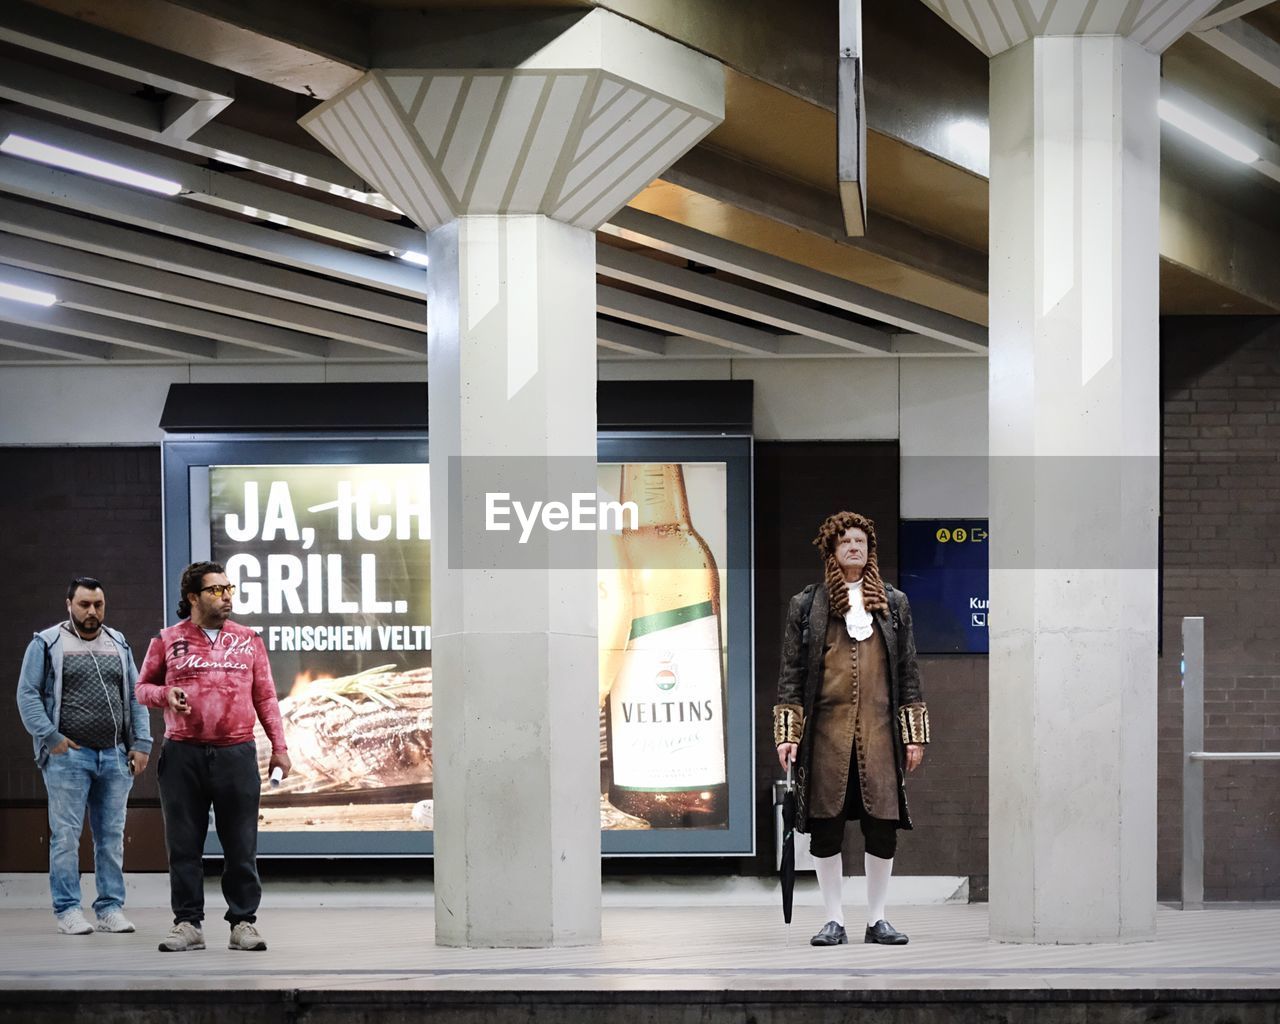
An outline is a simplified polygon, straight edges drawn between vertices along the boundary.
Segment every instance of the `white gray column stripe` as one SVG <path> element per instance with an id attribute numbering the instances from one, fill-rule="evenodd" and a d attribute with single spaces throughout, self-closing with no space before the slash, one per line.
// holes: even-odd
<path id="1" fill-rule="evenodd" d="M 360 127 L 370 148 L 377 149 L 385 167 L 394 173 L 405 190 L 405 202 L 410 203 L 423 219 L 414 219 L 423 230 L 428 230 L 447 219 L 449 212 L 448 201 L 430 174 L 421 173 L 420 167 L 423 156 L 420 144 L 405 132 L 376 76 L 369 79 L 363 88 L 352 94 L 352 112 L 358 114 L 362 111 L 367 119 L 360 122 Z M 391 143 L 391 150 L 376 146 L 371 132 L 375 120 Z"/>
<path id="2" fill-rule="evenodd" d="M 416 186 L 416 179 L 412 167 L 416 161 L 398 159 L 394 136 L 390 148 L 376 144 L 371 129 L 378 117 L 366 88 L 353 90 L 349 95 L 349 105 L 338 112 L 337 122 L 345 133 L 352 151 L 361 152 L 372 167 L 373 180 L 383 183 L 397 201 L 422 229 L 428 230 L 438 222 L 429 203 L 424 202 L 422 190 Z M 389 188 L 391 183 L 395 184 L 394 191 Z"/>
<path id="3" fill-rule="evenodd" d="M 649 97 L 636 110 L 621 120 L 616 129 L 600 137 L 596 145 L 590 148 L 581 159 L 575 161 L 566 176 L 556 202 L 561 205 L 567 202 L 586 181 L 620 153 L 642 143 L 645 136 L 671 112 L 669 105 L 656 98 Z"/>
<path id="4" fill-rule="evenodd" d="M 441 167 L 445 179 L 455 196 L 462 200 L 477 155 L 482 149 L 481 144 L 493 114 L 505 81 L 502 75 L 477 75 L 469 78 L 461 110 L 454 119 L 449 140 L 442 154 Z"/>
<path id="5" fill-rule="evenodd" d="M 611 131 L 626 118 L 632 115 L 645 99 L 645 95 L 637 90 L 626 89 L 619 86 L 612 100 L 603 106 L 598 104 L 589 121 L 574 156 L 575 161 L 583 159 L 599 142 L 607 132 Z M 617 84 L 603 78 L 600 87 L 602 93 L 608 84 Z"/>
<path id="6" fill-rule="evenodd" d="M 430 156 L 438 158 L 445 130 L 452 118 L 452 114 L 464 81 L 458 76 L 437 76 L 430 79 L 422 94 L 422 104 L 413 116 L 413 121 Z"/>
<path id="7" fill-rule="evenodd" d="M 648 154 L 636 162 L 628 175 L 620 180 L 610 191 L 603 193 L 596 203 L 577 217 L 575 221 L 584 227 L 592 227 L 601 223 L 627 203 L 629 199 L 644 188 L 651 176 L 647 177 L 648 169 L 655 163 L 673 163 L 680 154 L 688 151 L 713 127 L 708 121 L 690 116 Z"/>
<path id="8" fill-rule="evenodd" d="M 517 76 L 511 78 L 502 101 L 497 110 L 487 143 L 483 148 L 464 203 L 470 212 L 482 214 L 500 212 L 503 200 L 509 189 L 518 159 L 535 131 L 533 116 L 542 94 L 545 83 L 543 76 Z"/>
<path id="9" fill-rule="evenodd" d="M 539 209 L 546 201 L 551 189 L 555 187 L 557 167 L 561 156 L 557 140 L 567 137 L 589 82 L 589 76 L 585 74 L 554 75 L 551 90 L 535 135 L 535 143 L 526 160 L 511 198 L 509 208 L 523 210 Z"/>
<path id="10" fill-rule="evenodd" d="M 1039 36 L 1120 35 L 1130 37 L 1151 52 L 1161 53 L 1214 6 L 1217 0 L 923 0 L 926 4 L 989 57 Z"/>

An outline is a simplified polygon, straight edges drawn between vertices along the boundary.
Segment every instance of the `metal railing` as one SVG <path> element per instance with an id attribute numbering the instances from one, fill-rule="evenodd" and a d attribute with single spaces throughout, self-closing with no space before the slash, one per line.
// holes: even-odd
<path id="1" fill-rule="evenodd" d="M 1204 762 L 1209 761 L 1251 761 L 1280 760 L 1280 752 L 1209 752 L 1204 750 L 1204 617 L 1184 617 L 1182 621 L 1183 760 L 1181 908 L 1185 909 L 1202 909 L 1204 901 Z"/>

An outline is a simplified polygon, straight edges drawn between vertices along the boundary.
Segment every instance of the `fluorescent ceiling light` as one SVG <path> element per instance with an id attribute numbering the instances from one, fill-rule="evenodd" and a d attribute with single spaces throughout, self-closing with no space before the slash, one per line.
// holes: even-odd
<path id="1" fill-rule="evenodd" d="M 429 259 L 427 255 L 422 253 L 410 250 L 406 250 L 397 254 L 400 259 L 417 266 L 425 267 L 429 265 Z"/>
<path id="2" fill-rule="evenodd" d="M 0 283 L 0 298 L 19 301 L 47 307 L 52 305 L 58 301 L 55 294 L 5 283 Z"/>
<path id="3" fill-rule="evenodd" d="M 176 182 L 140 172 L 65 149 L 39 142 L 17 134 L 10 134 L 0 145 L 0 151 L 12 155 L 95 176 L 123 184 L 169 195 L 177 195 L 181 190 L 181 185 Z"/>
<path id="4" fill-rule="evenodd" d="M 1245 164 L 1251 164 L 1260 160 L 1260 154 L 1207 122 L 1164 99 L 1158 101 L 1159 116 L 1165 121 L 1231 158 Z"/>

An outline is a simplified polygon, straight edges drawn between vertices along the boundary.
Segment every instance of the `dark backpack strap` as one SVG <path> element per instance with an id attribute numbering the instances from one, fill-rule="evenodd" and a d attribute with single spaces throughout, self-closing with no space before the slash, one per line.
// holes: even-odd
<path id="1" fill-rule="evenodd" d="M 895 588 L 887 582 L 884 583 L 886 595 L 895 632 L 900 631 L 901 627 L 901 621 L 899 611 L 899 604 L 896 598 Z"/>
<path id="2" fill-rule="evenodd" d="M 801 636 L 802 648 L 807 652 L 810 636 L 809 622 L 812 607 L 815 597 L 817 584 L 808 584 L 802 593 L 803 626 Z"/>

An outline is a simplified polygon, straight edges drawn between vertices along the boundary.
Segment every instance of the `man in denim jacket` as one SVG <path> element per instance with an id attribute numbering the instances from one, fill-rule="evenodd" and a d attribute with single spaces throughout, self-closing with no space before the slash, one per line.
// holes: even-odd
<path id="1" fill-rule="evenodd" d="M 90 577 L 78 577 L 67 587 L 68 620 L 36 634 L 25 652 L 17 692 L 17 703 L 24 726 L 33 737 L 36 762 L 41 768 L 48 796 L 50 831 L 50 887 L 58 931 L 64 934 L 91 934 L 94 930 L 81 909 L 79 845 L 87 805 L 94 839 L 96 930 L 117 933 L 136 930 L 123 912 L 124 897 L 123 856 L 126 804 L 134 776 L 145 770 L 152 744 L 147 710 L 135 699 L 137 670 L 129 644 L 121 633 L 104 625 L 105 597 L 100 582 Z"/>

